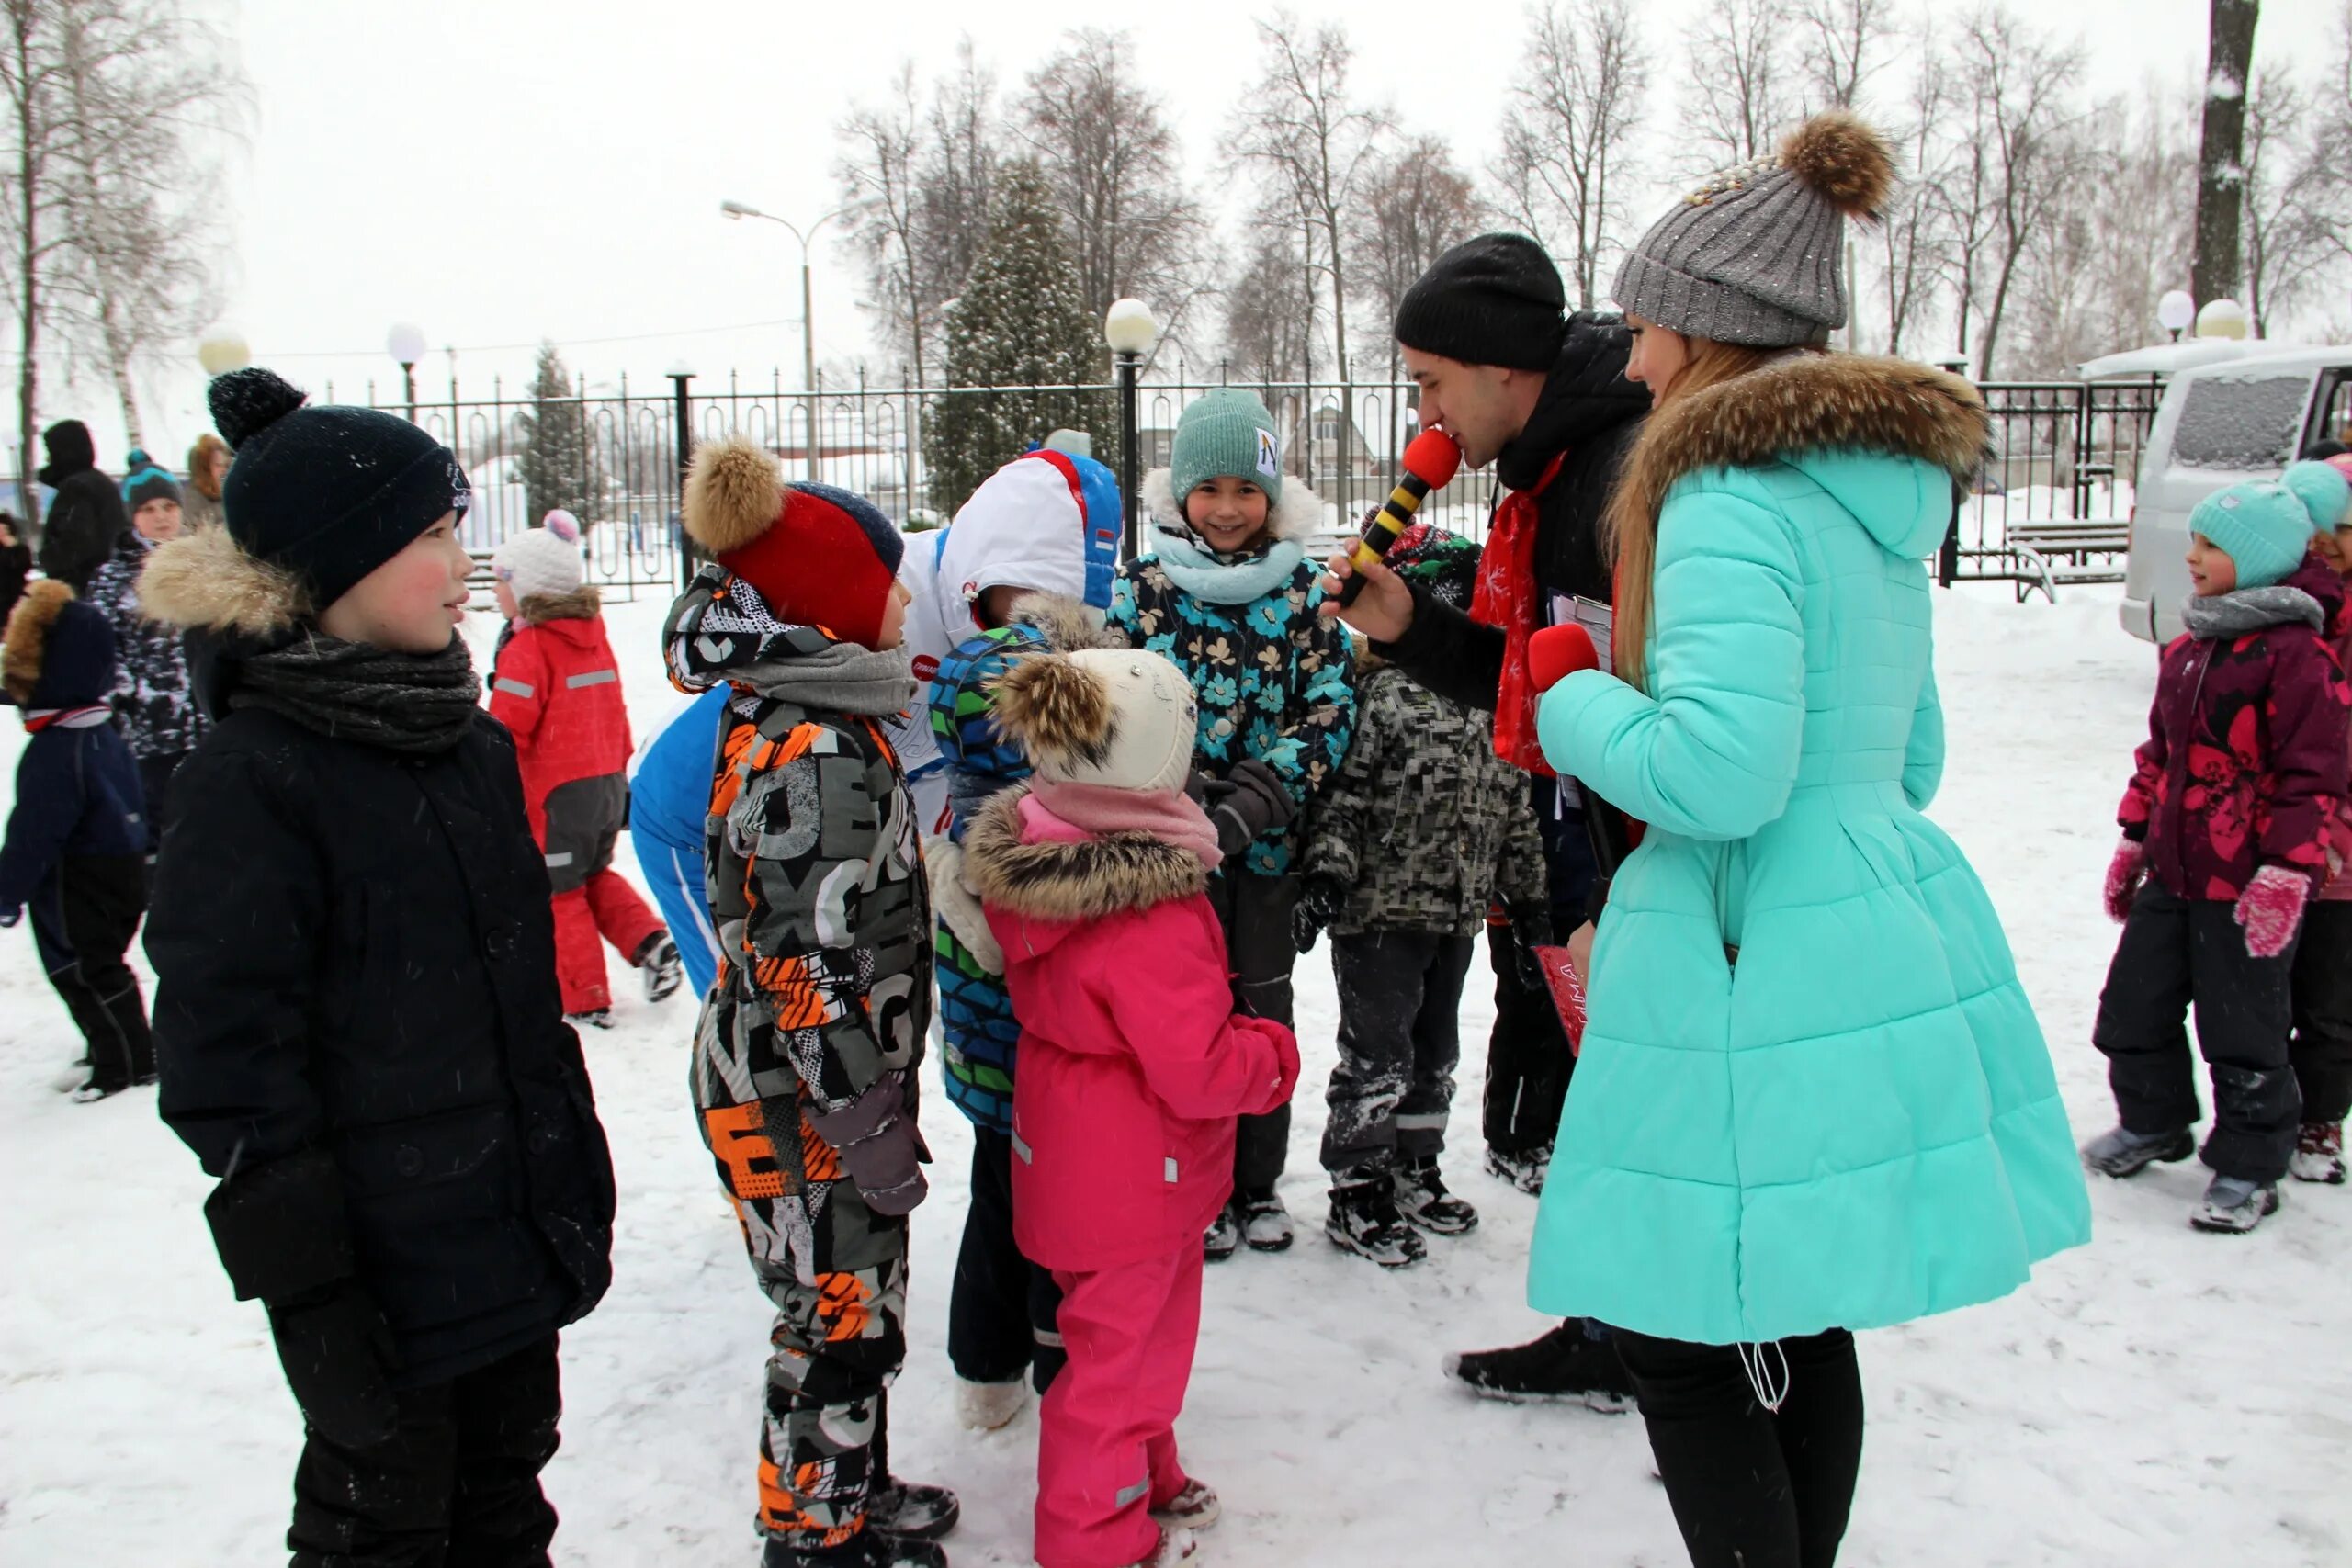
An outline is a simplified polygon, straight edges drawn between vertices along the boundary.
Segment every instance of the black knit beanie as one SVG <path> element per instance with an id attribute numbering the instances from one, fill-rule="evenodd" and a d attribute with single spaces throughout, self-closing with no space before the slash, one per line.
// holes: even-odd
<path id="1" fill-rule="evenodd" d="M 216 426 L 235 454 L 221 495 L 226 530 L 246 553 L 292 570 L 304 581 L 313 610 L 322 610 L 452 510 L 463 513 L 470 500 L 469 485 L 454 455 L 415 424 L 380 411 L 340 405 L 305 406 L 305 395 L 269 370 L 254 367 L 222 375 L 211 383 L 208 399 Z"/>
<path id="2" fill-rule="evenodd" d="M 1397 309 L 1394 335 L 1403 346 L 1464 363 L 1525 369 L 1549 369 L 1558 355 L 1565 339 L 1565 289 L 1556 267 L 1534 240 L 1515 233 L 1490 233 L 1476 237 L 1448 250 L 1408 289 Z"/>

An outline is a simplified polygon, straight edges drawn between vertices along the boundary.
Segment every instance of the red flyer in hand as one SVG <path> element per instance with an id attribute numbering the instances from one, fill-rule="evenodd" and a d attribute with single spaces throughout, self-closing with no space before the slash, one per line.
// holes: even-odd
<path id="1" fill-rule="evenodd" d="M 1586 991 L 1565 946 L 1546 945 L 1531 949 L 1538 959 L 1574 1055 L 1580 1055 L 1582 1034 L 1586 1024 Z"/>

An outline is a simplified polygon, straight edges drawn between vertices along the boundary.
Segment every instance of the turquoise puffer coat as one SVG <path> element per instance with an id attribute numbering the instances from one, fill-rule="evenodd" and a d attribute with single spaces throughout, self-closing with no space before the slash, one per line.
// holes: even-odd
<path id="1" fill-rule="evenodd" d="M 1650 826 L 1614 883 L 1594 951 L 1589 1021 L 1544 1194 L 1530 1273 L 1532 1303 L 1657 1336 L 1719 1345 L 1887 1325 L 2000 1297 L 2025 1282 L 2032 1263 L 2088 1238 L 2087 1194 L 2045 1044 L 1993 907 L 1960 850 L 1924 817 L 1944 760 L 1925 567 L 1951 515 L 1951 477 L 1974 463 L 1985 423 L 1968 384 L 1917 366 L 1843 355 L 1800 355 L 1679 400 L 1655 415 L 1625 477 L 1660 518 L 1647 694 L 1597 671 L 1569 676 L 1542 700 L 1539 732 L 1550 761 Z"/>

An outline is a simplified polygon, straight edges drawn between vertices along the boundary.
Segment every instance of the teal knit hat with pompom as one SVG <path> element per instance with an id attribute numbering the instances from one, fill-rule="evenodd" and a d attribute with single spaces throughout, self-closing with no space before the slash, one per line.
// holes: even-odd
<path id="1" fill-rule="evenodd" d="M 2314 533 L 2337 527 L 2352 501 L 2352 481 L 2326 461 L 2305 461 L 2291 465 L 2278 479 L 2252 480 L 2230 486 L 2201 501 L 2191 513 L 2188 527 L 2233 558 L 2240 589 L 2276 585 L 2293 572 L 2308 554 Z"/>

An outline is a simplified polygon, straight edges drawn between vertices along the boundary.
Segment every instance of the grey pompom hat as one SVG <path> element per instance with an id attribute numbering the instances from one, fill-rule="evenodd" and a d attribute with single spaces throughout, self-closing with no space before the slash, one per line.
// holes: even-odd
<path id="1" fill-rule="evenodd" d="M 1687 336 L 1755 347 L 1790 347 L 1821 343 L 1849 317 L 1842 264 L 1847 218 L 1875 218 L 1894 184 L 1892 159 L 1880 134 L 1853 115 L 1840 111 L 1816 116 L 1789 136 L 1778 153 L 1724 171 L 1689 194 L 1654 225 L 1620 267 L 1613 298 L 1621 310 Z"/>

